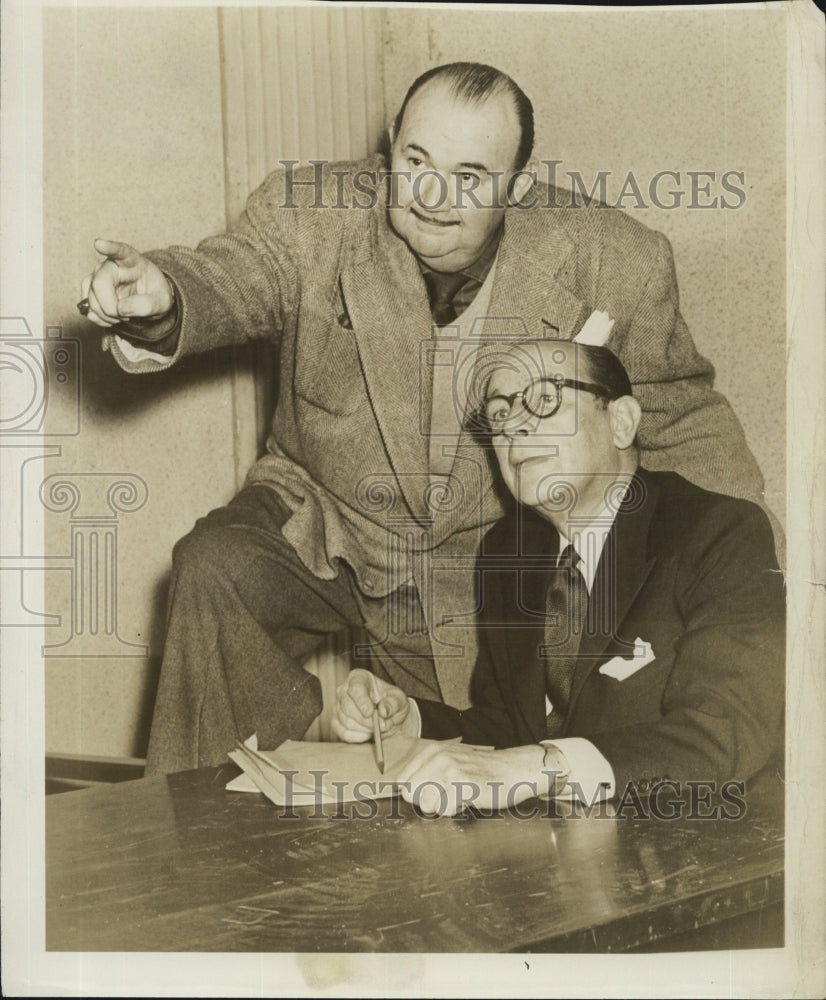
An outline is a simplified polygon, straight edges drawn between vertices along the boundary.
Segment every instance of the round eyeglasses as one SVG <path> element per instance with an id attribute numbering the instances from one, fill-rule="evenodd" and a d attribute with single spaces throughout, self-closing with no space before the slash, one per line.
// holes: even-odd
<path id="1" fill-rule="evenodd" d="M 598 385 L 565 378 L 560 375 L 538 379 L 521 391 L 510 395 L 494 395 L 485 400 L 482 409 L 482 413 L 492 433 L 496 434 L 501 433 L 514 416 L 523 409 L 533 416 L 543 419 L 553 416 L 561 407 L 563 386 L 589 392 L 604 399 L 609 399 L 608 394 Z M 521 400 L 521 408 L 516 408 L 516 402 Z"/>

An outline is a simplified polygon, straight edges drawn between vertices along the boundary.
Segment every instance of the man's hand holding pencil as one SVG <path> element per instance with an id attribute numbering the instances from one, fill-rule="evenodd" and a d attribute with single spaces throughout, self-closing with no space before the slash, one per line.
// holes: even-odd
<path id="1" fill-rule="evenodd" d="M 373 739 L 376 744 L 378 766 L 383 770 L 383 752 L 382 741 L 395 735 L 418 736 L 418 714 L 410 709 L 410 699 L 401 689 L 389 684 L 364 669 L 355 669 L 350 672 L 346 681 L 338 687 L 331 729 L 339 740 L 353 743 L 366 742 Z"/>

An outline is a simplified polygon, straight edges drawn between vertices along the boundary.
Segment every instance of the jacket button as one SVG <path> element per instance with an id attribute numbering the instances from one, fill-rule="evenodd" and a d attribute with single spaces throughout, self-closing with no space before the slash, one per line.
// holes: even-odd
<path id="1" fill-rule="evenodd" d="M 641 792 L 645 792 L 649 791 L 650 787 L 650 783 L 648 779 L 643 778 L 638 782 L 638 786 Z"/>

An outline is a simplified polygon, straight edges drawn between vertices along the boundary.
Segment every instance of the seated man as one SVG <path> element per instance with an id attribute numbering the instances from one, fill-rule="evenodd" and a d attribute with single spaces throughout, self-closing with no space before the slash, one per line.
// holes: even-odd
<path id="1" fill-rule="evenodd" d="M 427 748 L 404 770 L 410 789 L 432 782 L 416 800 L 425 812 L 454 812 L 469 801 L 468 786 L 480 789 L 472 803 L 482 808 L 518 802 L 538 793 L 620 796 L 631 782 L 644 793 L 660 780 L 745 780 L 758 771 L 781 741 L 784 698 L 784 589 L 767 516 L 754 504 L 701 489 L 676 474 L 639 468 L 636 436 L 641 412 L 622 364 L 607 348 L 560 341 L 536 341 L 513 346 L 493 368 L 481 406 L 504 482 L 519 503 L 486 534 L 479 559 L 480 651 L 473 677 L 473 706 L 466 711 L 411 697 L 362 671 L 353 671 L 338 693 L 334 729 L 341 740 L 369 740 L 373 706 L 377 703 L 383 731 L 440 739 L 461 736 L 465 745 L 453 743 Z"/>

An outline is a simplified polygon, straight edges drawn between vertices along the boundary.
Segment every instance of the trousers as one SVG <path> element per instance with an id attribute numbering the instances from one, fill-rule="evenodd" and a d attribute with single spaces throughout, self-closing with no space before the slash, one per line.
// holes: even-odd
<path id="1" fill-rule="evenodd" d="M 300 739 L 323 708 L 320 682 L 301 665 L 327 636 L 355 627 L 360 638 L 354 665 L 365 667 L 414 696 L 442 700 L 418 594 L 412 584 L 385 598 L 369 598 L 360 591 L 350 566 L 341 562 L 333 580 L 319 579 L 306 568 L 280 531 L 292 512 L 269 487 L 260 484 L 245 487 L 230 503 L 209 513 L 174 547 L 169 599 L 166 640 L 147 754 L 147 774 L 166 773 L 225 763 L 229 749 L 256 732 L 260 748 L 274 748 L 287 739 Z M 390 626 L 399 619 L 420 624 L 400 630 Z"/>

